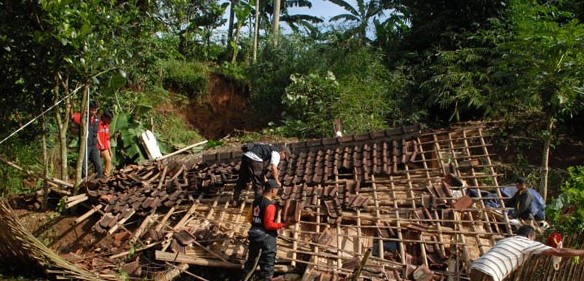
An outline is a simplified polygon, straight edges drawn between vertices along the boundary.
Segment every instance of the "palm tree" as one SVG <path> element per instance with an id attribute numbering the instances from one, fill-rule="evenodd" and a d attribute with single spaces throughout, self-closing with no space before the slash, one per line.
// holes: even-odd
<path id="1" fill-rule="evenodd" d="M 370 20 L 383 15 L 383 11 L 385 8 L 381 0 L 370 0 L 366 3 L 365 0 L 356 0 L 357 7 L 355 7 L 343 0 L 330 0 L 330 2 L 339 6 L 346 10 L 348 13 L 337 15 L 331 18 L 329 22 L 341 20 L 347 22 L 356 22 L 355 26 L 347 31 L 351 35 L 355 35 L 362 44 L 369 40 L 366 36 L 367 29 Z"/>
<path id="2" fill-rule="evenodd" d="M 312 7 L 312 3 L 308 0 L 284 0 L 282 7 L 278 9 L 278 0 L 271 1 L 269 0 L 256 0 L 255 2 L 256 8 L 254 30 L 254 41 L 253 60 L 255 63 L 257 48 L 257 40 L 259 33 L 260 22 L 269 22 L 270 16 L 272 19 L 272 31 L 274 38 L 274 43 L 277 44 L 277 37 L 278 37 L 280 21 L 285 22 L 294 30 L 298 30 L 298 26 L 303 26 L 310 30 L 315 28 L 311 26 L 311 23 L 319 23 L 323 21 L 322 19 L 314 16 L 306 15 L 289 15 L 288 10 L 289 7 Z"/>

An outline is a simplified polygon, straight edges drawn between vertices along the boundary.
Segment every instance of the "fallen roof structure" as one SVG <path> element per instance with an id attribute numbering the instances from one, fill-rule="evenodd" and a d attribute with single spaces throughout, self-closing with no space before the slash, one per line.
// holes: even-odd
<path id="1" fill-rule="evenodd" d="M 493 246 L 494 242 L 512 233 L 506 214 L 484 127 L 480 124 L 468 124 L 443 130 L 424 130 L 417 125 L 360 135 L 306 141 L 288 144 L 293 154 L 280 164 L 283 187 L 280 195 L 281 217 L 293 217 L 298 223 L 282 230 L 278 239 L 277 272 L 296 272 L 305 280 L 337 280 L 350 277 L 354 280 L 466 280 L 470 263 Z M 255 196 L 249 187 L 243 194 L 246 199 L 241 205 L 233 206 L 231 202 L 242 152 L 234 151 L 207 154 L 193 164 L 170 163 L 165 166 L 158 162 L 140 166 L 131 166 L 117 172 L 109 179 L 89 183 L 85 196 L 71 197 L 70 205 L 91 203 L 88 211 L 76 220 L 80 223 L 92 216 L 100 215 L 93 227 L 94 232 L 112 236 L 118 245 L 105 252 L 102 260 L 115 264 L 141 252 L 152 251 L 156 260 L 166 265 L 167 270 L 150 271 L 141 267 L 139 261 L 124 264 L 124 271 L 132 275 L 149 277 L 159 280 L 170 280 L 186 271 L 190 265 L 240 269 L 247 255 L 247 232 L 249 225 L 245 215 Z M 488 197 L 468 197 L 470 190 L 485 190 L 497 195 Z M 109 276 L 112 267 L 93 266 L 101 276 Z"/>
<path id="2" fill-rule="evenodd" d="M 473 188 L 498 191 L 497 177 L 484 136 L 484 129 L 479 125 L 425 132 L 417 125 L 361 135 L 304 141 L 290 144 L 292 156 L 280 165 L 283 186 L 280 205 L 285 209 L 284 216 L 295 216 L 299 223 L 282 231 L 278 241 L 279 246 L 277 270 L 281 272 L 303 270 L 304 280 L 331 280 L 352 275 L 369 248 L 371 252 L 361 271 L 362 276 L 374 280 L 444 280 L 448 277 L 465 277 L 470 262 L 490 248 L 496 240 L 510 233 L 505 213 L 495 209 L 487 210 L 481 197 L 474 201 L 464 191 Z M 136 214 L 145 218 L 137 229 L 123 230 L 131 233 L 129 240 L 144 247 L 161 243 L 155 253 L 156 259 L 173 263 L 232 268 L 240 268 L 246 257 L 246 236 L 249 225 L 244 216 L 254 197 L 250 188 L 244 194 L 247 200 L 239 206 L 230 205 L 242 151 L 229 151 L 204 155 L 202 160 L 191 167 L 154 165 L 129 167 L 110 180 L 98 182 L 87 190 L 89 197 L 103 204 L 102 218 L 93 226 L 96 232 L 113 234 Z M 502 203 L 500 198 L 487 198 Z"/>

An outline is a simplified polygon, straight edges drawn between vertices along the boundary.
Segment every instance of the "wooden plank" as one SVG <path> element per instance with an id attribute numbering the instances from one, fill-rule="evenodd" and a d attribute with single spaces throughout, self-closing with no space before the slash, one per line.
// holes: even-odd
<path id="1" fill-rule="evenodd" d="M 153 213 L 146 217 L 138 228 L 134 233 L 134 236 L 131 238 L 130 243 L 135 243 L 140 236 L 144 233 L 146 229 L 150 227 L 151 224 L 155 221 L 158 216 L 157 214 Z"/>
<path id="2" fill-rule="evenodd" d="M 88 196 L 86 194 L 82 194 L 85 196 L 81 197 L 75 201 L 72 201 L 66 204 L 65 207 L 67 209 L 71 208 L 72 207 L 88 200 Z"/>
<path id="3" fill-rule="evenodd" d="M 242 265 L 234 263 L 222 261 L 211 259 L 198 258 L 190 255 L 177 253 L 170 253 L 162 251 L 155 251 L 155 259 L 161 261 L 165 261 L 175 263 L 182 263 L 200 266 L 218 267 L 222 268 L 235 269 L 242 269 Z"/>
<path id="4" fill-rule="evenodd" d="M 371 253 L 371 248 L 367 249 L 359 265 L 355 270 L 351 279 L 351 281 L 358 281 L 361 274 L 362 270 L 367 262 Z"/>
<path id="5" fill-rule="evenodd" d="M 121 226 L 134 215 L 136 211 L 132 209 L 128 215 L 117 222 L 108 232 L 108 234 L 112 234 Z"/>
<path id="6" fill-rule="evenodd" d="M 202 145 L 207 143 L 209 141 L 205 140 L 185 147 L 169 154 L 156 158 L 155 161 L 160 161 L 172 156 L 176 155 L 194 147 Z"/>
<path id="7" fill-rule="evenodd" d="M 371 176 L 372 180 L 373 195 L 375 210 L 375 222 L 376 224 L 380 223 L 381 219 L 378 190 L 377 189 L 377 185 L 375 181 L 375 176 L 373 175 Z M 384 247 L 383 242 L 380 238 L 379 242 L 378 247 L 379 258 L 383 259 L 384 251 Z"/>
<path id="8" fill-rule="evenodd" d="M 466 131 L 463 131 L 463 135 L 464 137 L 463 141 L 465 145 L 464 154 L 470 158 L 472 157 L 470 150 L 468 147 L 468 140 L 467 136 Z M 475 237 L 481 256 L 486 252 L 483 244 L 481 241 L 480 236 L 476 233 Z M 490 229 L 490 219 L 488 215 L 484 216 L 486 223 L 482 224 L 484 229 Z M 478 201 L 482 209 L 485 210 L 487 209 L 482 198 L 481 192 L 478 192 L 479 201 Z M 472 180 L 475 187 L 479 187 L 479 182 L 475 177 Z M 476 175 L 475 168 L 471 166 L 470 171 L 473 177 L 477 176 Z M 476 222 L 472 221 L 471 225 L 474 231 L 477 232 Z M 494 245 L 496 241 L 494 239 L 492 235 L 489 236 L 492 245 Z M 470 215 L 471 220 L 474 220 L 473 216 Z M 495 224 L 495 227 L 498 228 L 498 224 Z"/>
<path id="9" fill-rule="evenodd" d="M 79 200 L 83 198 L 87 197 L 87 194 L 83 193 L 84 194 L 80 194 L 72 196 L 67 196 L 65 201 L 68 203 L 71 202 Z"/>
<path id="10" fill-rule="evenodd" d="M 75 224 L 78 224 L 82 222 L 93 214 L 95 213 L 103 207 L 103 205 L 96 205 L 98 206 L 93 206 L 92 209 L 91 209 L 81 216 L 79 217 L 75 220 Z"/>
<path id="11" fill-rule="evenodd" d="M 157 189 L 161 189 L 164 186 L 166 179 L 165 179 L 168 168 L 167 166 L 164 166 L 161 177 L 160 176 L 159 182 L 157 188 Z"/>

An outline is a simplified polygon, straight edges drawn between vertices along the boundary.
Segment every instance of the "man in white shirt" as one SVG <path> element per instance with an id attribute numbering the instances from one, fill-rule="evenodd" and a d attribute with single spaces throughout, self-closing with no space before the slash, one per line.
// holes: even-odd
<path id="1" fill-rule="evenodd" d="M 233 198 L 233 203 L 238 206 L 241 201 L 240 196 L 242 191 L 250 180 L 252 183 L 256 197 L 262 194 L 262 187 L 267 180 L 266 178 L 266 174 L 269 170 L 273 178 L 279 186 L 282 186 L 279 177 L 278 166 L 281 160 L 284 160 L 291 155 L 288 147 L 277 147 L 270 144 L 259 143 L 245 144 L 242 148 L 245 148 L 241 161 L 238 178 L 234 191 Z"/>
<path id="2" fill-rule="evenodd" d="M 525 224 L 517 230 L 517 235 L 500 240 L 487 252 L 482 256 L 473 262 L 471 267 L 470 278 L 471 281 L 500 281 L 519 268 L 527 260 L 534 254 L 544 254 L 563 257 L 584 256 L 584 250 L 580 250 L 565 248 L 553 248 L 536 241 L 535 242 L 536 234 L 534 228 Z"/>

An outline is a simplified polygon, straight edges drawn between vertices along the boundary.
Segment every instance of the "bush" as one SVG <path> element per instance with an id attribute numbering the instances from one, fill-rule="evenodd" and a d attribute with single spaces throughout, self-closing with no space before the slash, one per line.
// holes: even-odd
<path id="1" fill-rule="evenodd" d="M 42 164 L 40 158 L 42 154 L 40 145 L 33 141 L 28 142 L 24 141 L 5 142 L 0 148 L 0 154 L 2 158 L 16 163 L 20 166 L 37 173 L 42 174 Z M 41 183 L 40 181 L 35 178 L 28 177 L 21 172 L 3 163 L 0 163 L 0 182 L 2 183 L 0 186 L 0 194 L 4 197 L 20 193 L 33 191 L 37 189 Z"/>
<path id="2" fill-rule="evenodd" d="M 339 85 L 333 73 L 329 72 L 322 78 L 319 74 L 313 73 L 307 75 L 291 74 L 292 83 L 286 88 L 286 94 L 283 98 L 284 109 L 283 113 L 284 119 L 284 130 L 285 134 L 302 138 L 326 136 L 328 132 L 331 132 L 332 122 L 336 117 L 340 115 L 337 107 L 339 102 Z"/>
<path id="3" fill-rule="evenodd" d="M 548 218 L 558 230 L 565 232 L 580 232 L 584 231 L 584 166 L 578 166 L 576 167 L 569 167 L 568 170 L 569 177 L 561 187 L 562 193 L 549 204 L 546 209 L 546 214 Z"/>
<path id="4" fill-rule="evenodd" d="M 163 73 L 162 79 L 162 83 L 165 88 L 180 92 L 190 97 L 194 97 L 198 94 L 206 92 L 209 80 L 209 69 L 205 64 L 197 62 L 187 62 L 176 60 L 170 60 L 166 61 L 161 61 L 160 66 Z"/>

